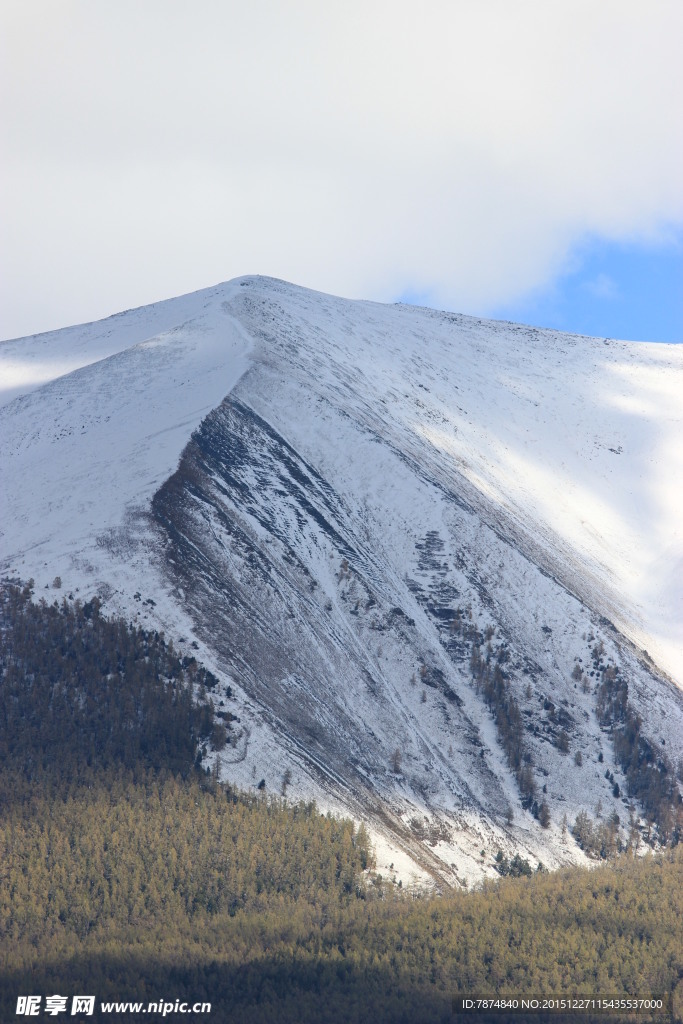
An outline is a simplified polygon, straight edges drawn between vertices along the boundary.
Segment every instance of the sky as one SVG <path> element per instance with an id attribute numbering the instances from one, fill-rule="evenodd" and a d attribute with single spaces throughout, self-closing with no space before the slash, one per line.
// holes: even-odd
<path id="1" fill-rule="evenodd" d="M 0 339 L 54 329 L 257 272 L 351 298 L 410 302 L 610 337 L 664 341 L 683 341 L 682 281 L 683 277 L 683 4 L 676 0 L 425 0 L 419 5 L 401 0 L 249 0 L 116 0 L 2 0 L 0 24 Z"/>

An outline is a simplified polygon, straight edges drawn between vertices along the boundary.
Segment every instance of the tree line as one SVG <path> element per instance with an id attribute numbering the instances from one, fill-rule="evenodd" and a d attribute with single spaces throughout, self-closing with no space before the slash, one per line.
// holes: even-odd
<path id="1" fill-rule="evenodd" d="M 399 889 L 376 875 L 366 830 L 307 804 L 292 805 L 270 796 L 241 794 L 220 785 L 200 767 L 197 756 L 215 724 L 204 690 L 213 683 L 202 667 L 180 655 L 164 637 L 103 616 L 99 603 L 34 603 L 29 588 L 2 589 L 0 687 L 0 1020 L 14 1019 L 17 995 L 29 992 L 96 993 L 99 999 L 178 999 L 211 1001 L 215 1018 L 257 1022 L 451 1021 L 452 1000 L 459 995 L 586 994 L 672 994 L 683 980 L 683 852 L 680 847 L 641 860 L 625 855 L 595 870 L 532 874 L 521 858 L 498 866 L 507 876 L 476 891 L 438 897 Z"/>
<path id="2" fill-rule="evenodd" d="M 87 768 L 146 766 L 187 773 L 199 753 L 200 744 L 209 740 L 218 724 L 206 690 L 215 687 L 218 679 L 191 656 L 181 656 L 160 632 L 144 630 L 121 619 L 104 617 L 97 597 L 87 602 L 33 602 L 31 586 L 6 585 L 0 589 L 0 768 L 20 768 L 24 779 L 35 782 L 45 773 L 68 780 Z"/>

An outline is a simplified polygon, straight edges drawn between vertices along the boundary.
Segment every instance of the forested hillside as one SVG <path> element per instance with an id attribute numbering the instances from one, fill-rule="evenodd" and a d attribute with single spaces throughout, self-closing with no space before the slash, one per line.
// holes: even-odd
<path id="1" fill-rule="evenodd" d="M 438 897 L 401 891 L 376 874 L 364 829 L 305 806 L 259 795 L 249 797 L 224 788 L 202 770 L 197 755 L 218 724 L 201 689 L 213 681 L 203 668 L 178 656 L 164 639 L 103 618 L 97 604 L 33 604 L 28 587 L 3 590 L 0 704 L 0 1018 L 13 1019 L 19 993 L 92 992 L 102 999 L 210 1001 L 213 1020 L 251 1022 L 448 1021 L 457 995 L 574 995 L 647 997 L 672 993 L 683 979 L 683 858 L 680 845 L 657 857 L 623 857 L 590 871 L 575 869 L 500 880 L 477 891 Z"/>
<path id="2" fill-rule="evenodd" d="M 216 726 L 212 703 L 206 698 L 206 688 L 215 685 L 217 679 L 191 657 L 180 658 L 161 633 L 144 631 L 120 620 L 100 616 L 100 602 L 31 602 L 31 585 L 21 588 L 10 585 L 0 591 L 0 623 L 2 628 L 0 710 L 0 766 L 21 769 L 29 783 L 47 772 L 51 779 L 73 780 L 86 768 L 132 767 L 163 767 L 186 774 L 195 759 L 198 743 L 210 738 Z"/>

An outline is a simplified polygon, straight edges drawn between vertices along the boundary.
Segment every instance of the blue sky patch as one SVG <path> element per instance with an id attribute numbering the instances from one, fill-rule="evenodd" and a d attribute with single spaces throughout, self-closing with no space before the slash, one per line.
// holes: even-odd
<path id="1" fill-rule="evenodd" d="M 465 308 L 456 311 L 593 336 L 626 340 L 683 343 L 683 235 L 661 246 L 630 245 L 594 240 L 585 243 L 574 251 L 567 262 L 570 268 L 549 286 L 529 293 L 518 300 L 483 309 Z M 396 300 L 412 305 L 431 306 L 435 304 L 431 292 L 406 288 Z"/>
<path id="2" fill-rule="evenodd" d="M 571 269 L 546 289 L 529 295 L 517 302 L 501 305 L 489 311 L 491 316 L 577 333 L 621 339 L 663 342 L 683 342 L 683 238 L 659 247 L 593 241 L 581 247 L 573 256 Z"/>

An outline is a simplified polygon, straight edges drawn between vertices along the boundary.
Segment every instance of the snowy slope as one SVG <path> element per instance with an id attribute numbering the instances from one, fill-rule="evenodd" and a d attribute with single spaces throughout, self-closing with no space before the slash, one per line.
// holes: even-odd
<path id="1" fill-rule="evenodd" d="M 312 316 L 310 293 L 284 293 L 269 301 L 281 310 L 278 337 L 315 332 L 301 368 L 305 375 L 316 355 L 315 334 L 325 339 L 325 353 L 336 382 L 354 366 L 357 378 L 368 382 L 365 420 L 381 419 L 408 448 L 417 450 L 448 480 L 454 472 L 465 477 L 478 504 L 486 503 L 538 543 L 548 560 L 585 597 L 589 595 L 666 670 L 683 684 L 683 537 L 680 513 L 683 494 L 683 353 L 679 346 L 638 344 L 593 339 L 411 308 L 356 305 L 319 297 Z M 256 299 L 254 320 L 246 321 L 254 329 L 266 300 Z M 349 400 L 358 405 L 362 393 Z"/>
<path id="2" fill-rule="evenodd" d="M 220 307 L 227 290 L 209 290 L 119 315 L 98 323 L 0 344 L 0 408 L 3 492 L 0 509 L 3 552 L 12 553 L 12 568 L 23 576 L 43 577 L 45 567 L 71 581 L 74 567 L 89 575 L 88 564 L 99 565 L 96 550 L 103 530 L 118 529 L 126 516 L 147 505 L 155 491 L 173 470 L 192 431 L 233 386 L 248 366 L 249 337 Z"/>
<path id="3" fill-rule="evenodd" d="M 0 345 L 1 566 L 55 597 L 51 581 L 60 575 L 65 592 L 101 593 L 110 609 L 164 628 L 183 646 L 191 642 L 233 688 L 240 720 L 221 759 L 223 774 L 248 787 L 263 777 L 276 792 L 289 769 L 292 795 L 307 795 L 365 818 L 389 842 L 397 869 L 409 861 L 450 881 L 481 876 L 481 849 L 521 850 L 552 865 L 583 856 L 560 826 L 584 808 L 616 806 L 602 764 L 611 764 L 610 743 L 596 721 L 590 651 L 602 640 L 606 659 L 620 667 L 649 736 L 675 759 L 683 750 L 683 542 L 678 521 L 683 475 L 683 353 L 675 347 L 590 339 L 408 307 L 349 302 L 268 279 L 247 278 L 92 324 Z M 491 636 L 492 656 L 502 659 L 526 725 L 526 748 L 553 819 L 546 830 L 525 810 L 489 710 L 472 681 L 466 632 L 453 626 L 456 615 Z M 578 663 L 592 686 L 579 687 L 570 673 Z M 570 754 L 557 748 L 560 725 L 570 737 Z"/>

